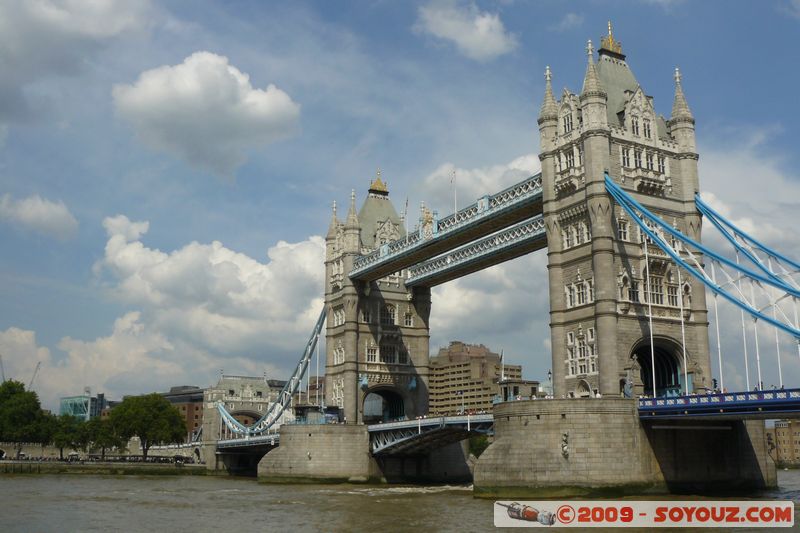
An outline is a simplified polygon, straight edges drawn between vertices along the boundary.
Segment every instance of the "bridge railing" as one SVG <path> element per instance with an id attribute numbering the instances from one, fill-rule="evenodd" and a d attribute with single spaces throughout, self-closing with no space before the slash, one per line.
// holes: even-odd
<path id="1" fill-rule="evenodd" d="M 531 239 L 545 236 L 545 226 L 543 218 L 539 215 L 484 238 L 460 247 L 442 255 L 415 265 L 409 268 L 409 276 L 406 282 L 406 286 L 410 286 L 432 275 L 455 269 L 463 265 L 472 263 L 482 258 L 514 246 Z"/>
<path id="2" fill-rule="evenodd" d="M 482 197 L 476 202 L 458 211 L 439 220 L 434 220 L 431 230 L 433 237 L 441 237 L 476 221 L 495 215 L 500 211 L 536 195 L 541 194 L 542 188 L 541 174 L 540 173 L 495 194 Z M 349 277 L 354 277 L 364 272 L 374 265 L 381 262 L 387 258 L 396 256 L 415 248 L 428 240 L 422 237 L 424 229 L 420 227 L 418 231 L 384 245 L 372 252 L 356 258 Z"/>
<path id="3" fill-rule="evenodd" d="M 789 400 L 800 401 L 800 389 L 779 389 L 773 390 L 716 393 L 708 394 L 701 394 L 668 398 L 638 398 L 638 407 L 647 411 L 670 410 L 683 407 L 689 408 L 715 406 L 725 407 L 732 406 L 746 406 L 751 404 L 766 405 L 784 402 Z"/>

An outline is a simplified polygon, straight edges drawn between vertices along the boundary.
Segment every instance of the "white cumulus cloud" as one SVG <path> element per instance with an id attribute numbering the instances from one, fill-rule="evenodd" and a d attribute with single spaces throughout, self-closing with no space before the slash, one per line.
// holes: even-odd
<path id="1" fill-rule="evenodd" d="M 540 170 L 540 162 L 536 154 L 528 154 L 519 157 L 508 163 L 468 169 L 460 168 L 450 162 L 441 165 L 424 178 L 421 188 L 425 191 L 428 205 L 438 209 L 441 216 L 451 213 L 453 208 L 453 187 L 457 188 L 458 204 L 462 208 L 480 197 L 498 192 L 535 174 Z M 453 172 L 455 172 L 455 179 L 453 183 Z"/>
<path id="2" fill-rule="evenodd" d="M 265 89 L 253 88 L 248 75 L 229 63 L 228 58 L 208 52 L 196 52 L 177 65 L 167 65 L 143 72 L 132 85 L 120 84 L 113 87 L 113 97 L 117 112 L 133 125 L 140 139 L 151 148 L 173 154 L 194 166 L 221 176 L 231 177 L 239 166 L 245 162 L 248 149 L 268 144 L 291 135 L 297 130 L 300 108 L 287 93 L 270 83 Z"/>
<path id="3" fill-rule="evenodd" d="M 583 24 L 585 18 L 583 14 L 571 12 L 565 14 L 563 18 L 556 24 L 549 28 L 553 30 L 559 32 L 566 31 L 579 26 Z"/>
<path id="4" fill-rule="evenodd" d="M 0 220 L 4 220 L 22 228 L 62 240 L 70 239 L 76 235 L 78 228 L 78 222 L 62 201 L 55 202 L 41 198 L 38 194 L 19 200 L 15 200 L 8 194 L 4 194 L 0 199 Z"/>
<path id="5" fill-rule="evenodd" d="M 454 0 L 433 1 L 419 8 L 414 30 L 454 44 L 461 53 L 471 59 L 483 62 L 488 61 L 514 50 L 518 44 L 517 38 L 514 34 L 507 32 L 498 13 L 481 12 L 475 3 L 465 3 Z"/>
<path id="6" fill-rule="evenodd" d="M 0 70 L 4 73 L 0 79 L 0 121 L 5 122 L 26 118 L 32 114 L 36 106 L 30 102 L 28 90 L 32 84 L 53 76 L 71 76 L 80 72 L 92 56 L 112 39 L 124 33 L 146 27 L 151 9 L 149 0 L 130 1 L 126 0 L 4 0 L 0 5 Z"/>

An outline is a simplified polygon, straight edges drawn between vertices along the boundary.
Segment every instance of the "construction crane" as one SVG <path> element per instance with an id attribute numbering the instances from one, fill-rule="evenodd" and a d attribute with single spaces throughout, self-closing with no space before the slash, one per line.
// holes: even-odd
<path id="1" fill-rule="evenodd" d="M 28 391 L 32 390 L 32 386 L 35 379 L 37 375 L 41 365 L 41 361 L 38 361 L 28 386 Z"/>

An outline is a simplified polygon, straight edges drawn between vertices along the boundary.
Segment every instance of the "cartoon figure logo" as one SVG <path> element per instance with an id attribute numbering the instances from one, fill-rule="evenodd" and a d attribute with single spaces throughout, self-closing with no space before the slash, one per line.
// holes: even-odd
<path id="1" fill-rule="evenodd" d="M 543 525 L 552 526 L 555 522 L 556 518 L 553 512 L 546 511 L 542 511 L 526 505 L 522 505 L 516 502 L 509 505 L 503 504 L 498 502 L 497 505 L 506 508 L 509 517 L 514 519 L 532 522 L 537 522 Z"/>

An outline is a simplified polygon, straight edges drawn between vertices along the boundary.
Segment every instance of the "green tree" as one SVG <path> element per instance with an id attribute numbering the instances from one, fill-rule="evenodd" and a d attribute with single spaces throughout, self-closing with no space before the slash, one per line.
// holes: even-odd
<path id="1" fill-rule="evenodd" d="M 85 426 L 85 440 L 92 448 L 101 450 L 101 460 L 105 460 L 105 454 L 107 449 L 113 448 L 122 449 L 125 445 L 125 441 L 117 432 L 110 420 L 97 417 L 91 419 Z"/>
<path id="2" fill-rule="evenodd" d="M 27 391 L 22 383 L 11 379 L 0 384 L 0 441 L 19 443 L 28 442 L 47 442 L 49 438 L 48 420 L 42 410 L 38 396 L 35 392 Z"/>
<path id="3" fill-rule="evenodd" d="M 179 443 L 183 441 L 185 430 L 185 423 L 179 411 L 168 400 L 156 393 L 146 395 L 125 398 L 122 403 L 115 407 L 111 412 L 110 418 L 119 435 L 126 441 L 136 435 L 140 440 L 144 459 L 146 459 L 150 447 L 155 444 L 172 443 Z"/>
<path id="4" fill-rule="evenodd" d="M 52 436 L 52 441 L 55 446 L 59 448 L 60 453 L 60 457 L 63 461 L 63 452 L 64 448 L 79 449 L 84 447 L 84 432 L 83 428 L 85 422 L 79 418 L 69 415 L 61 415 L 55 421 L 55 429 Z"/>

